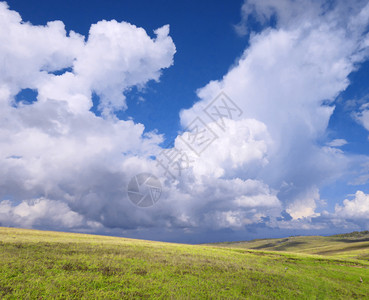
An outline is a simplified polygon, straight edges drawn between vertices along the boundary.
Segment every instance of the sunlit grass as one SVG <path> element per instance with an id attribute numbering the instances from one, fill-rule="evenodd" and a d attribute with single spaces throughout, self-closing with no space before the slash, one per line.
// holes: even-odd
<path id="1" fill-rule="evenodd" d="M 331 299 L 366 298 L 369 293 L 369 262 L 355 259 L 346 259 L 306 255 L 209 246 L 197 246 L 146 241 L 100 236 L 4 228 L 0 228 L 0 297 L 12 299 L 27 298 L 33 299 L 60 298 L 84 298 L 119 299 L 123 298 L 200 299 L 240 299 L 245 298 L 260 299 L 273 298 Z"/>
<path id="2" fill-rule="evenodd" d="M 238 248 L 260 250 L 277 251 L 298 253 L 313 254 L 343 258 L 351 258 L 369 261 L 369 232 L 367 231 L 324 237 L 322 236 L 296 236 L 278 239 L 264 239 L 242 242 L 210 244 L 213 246 L 218 246 L 232 248 Z"/>

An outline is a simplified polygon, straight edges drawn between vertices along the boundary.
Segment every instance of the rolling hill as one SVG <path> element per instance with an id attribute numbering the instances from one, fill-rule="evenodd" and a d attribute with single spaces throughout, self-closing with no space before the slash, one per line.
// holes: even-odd
<path id="1" fill-rule="evenodd" d="M 361 253 L 368 253 L 368 244 L 365 236 L 353 237 L 338 236 L 326 238 L 320 237 L 296 237 L 284 239 L 210 245 L 190 245 L 156 242 L 123 238 L 80 234 L 7 228 L 0 227 L 0 297 L 4 299 L 45 299 L 49 298 L 66 299 L 204 299 L 334 299 L 368 298 L 369 293 L 369 261 Z"/>
<path id="2" fill-rule="evenodd" d="M 355 232 L 330 236 L 294 236 L 286 238 L 274 239 L 261 239 L 249 241 L 211 244 L 213 246 L 219 246 L 223 247 L 256 250 L 285 252 L 307 254 L 312 254 L 335 257 L 346 258 L 353 258 L 355 259 L 369 261 L 369 231 L 364 231 L 360 232 Z"/>

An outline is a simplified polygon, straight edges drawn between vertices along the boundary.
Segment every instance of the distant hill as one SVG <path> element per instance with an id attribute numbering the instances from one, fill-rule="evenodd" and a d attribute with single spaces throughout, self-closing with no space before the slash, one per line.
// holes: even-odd
<path id="1" fill-rule="evenodd" d="M 369 231 L 354 231 L 354 232 L 342 234 L 332 235 L 332 237 L 336 237 L 349 238 L 355 238 L 368 237 L 369 235 Z"/>
<path id="2" fill-rule="evenodd" d="M 323 236 L 293 236 L 285 238 L 273 239 L 259 239 L 250 241 L 238 242 L 232 242 L 209 244 L 213 246 L 233 248 L 238 248 L 254 250 L 262 250 L 297 253 L 323 255 L 344 258 L 351 258 L 369 261 L 369 231 L 354 232 L 343 234 L 339 234 L 325 237 Z"/>
<path id="3" fill-rule="evenodd" d="M 211 245 L 188 245 L 156 242 L 104 236 L 6 228 L 0 227 L 0 299 L 7 299 L 368 299 L 369 291 L 369 270 L 367 233 L 353 236 L 316 237 L 294 237 L 246 242 Z M 311 255 L 306 253 L 319 253 L 324 255 Z M 292 251 L 297 253 L 281 252 Z"/>

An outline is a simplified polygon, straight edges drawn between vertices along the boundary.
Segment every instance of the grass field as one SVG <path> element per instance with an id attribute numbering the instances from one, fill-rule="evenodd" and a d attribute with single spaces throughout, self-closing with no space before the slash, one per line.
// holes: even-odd
<path id="1" fill-rule="evenodd" d="M 369 231 L 365 231 L 361 232 L 356 232 L 325 237 L 321 236 L 296 236 L 278 239 L 262 239 L 250 241 L 210 244 L 213 246 L 218 246 L 230 248 L 236 248 L 268 251 L 289 252 L 305 254 L 312 254 L 335 257 L 346 259 L 355 259 L 369 261 Z"/>
<path id="2" fill-rule="evenodd" d="M 167 299 L 332 299 L 369 298 L 369 261 L 359 251 L 369 252 L 367 241 L 349 243 L 338 240 L 351 239 L 365 239 L 365 237 L 335 237 L 343 246 L 360 245 L 361 248 L 338 252 L 338 244 L 331 246 L 321 244 L 326 238 L 316 237 L 292 238 L 289 247 L 280 249 L 277 240 L 266 240 L 249 243 L 206 245 L 190 245 L 163 243 L 112 237 L 30 230 L 7 228 L 0 228 L 0 298 L 11 299 L 71 299 L 123 299 L 159 298 Z M 313 239 L 316 244 L 313 251 L 302 244 L 304 239 Z M 306 254 L 315 252 L 319 249 L 327 256 Z M 294 246 L 297 253 L 280 252 L 288 249 Z M 273 247 L 264 243 L 276 243 Z M 250 247 L 264 250 L 250 250 Z M 274 250 L 265 252 L 264 248 Z"/>

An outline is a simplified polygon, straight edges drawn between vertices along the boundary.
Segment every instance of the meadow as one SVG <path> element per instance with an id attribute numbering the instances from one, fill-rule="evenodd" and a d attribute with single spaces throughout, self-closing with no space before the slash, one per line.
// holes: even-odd
<path id="1" fill-rule="evenodd" d="M 356 245 L 356 243 L 343 242 L 344 239 L 358 239 L 360 248 L 336 253 L 339 248 L 321 244 L 320 237 L 309 237 L 317 240 L 315 250 L 320 246 L 322 254 L 312 253 L 305 244 L 295 244 L 296 251 L 292 252 L 288 247 L 280 249 L 283 244 L 275 240 L 262 240 L 250 242 L 203 245 L 190 245 L 156 242 L 123 238 L 80 234 L 7 228 L 0 227 L 0 298 L 5 299 L 149 299 L 360 299 L 369 298 L 369 260 L 361 252 L 369 253 L 369 246 L 366 237 L 332 237 L 342 242 L 341 248 Z M 308 237 L 293 237 L 291 242 L 302 242 Z"/>
<path id="2" fill-rule="evenodd" d="M 330 236 L 294 236 L 286 238 L 274 239 L 262 239 L 249 241 L 211 244 L 213 246 L 258 250 L 263 250 L 283 252 L 289 252 L 305 254 L 312 254 L 335 257 L 346 259 L 352 258 L 360 260 L 369 261 L 369 231 L 364 231 L 360 232 L 355 232 Z"/>

